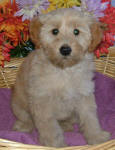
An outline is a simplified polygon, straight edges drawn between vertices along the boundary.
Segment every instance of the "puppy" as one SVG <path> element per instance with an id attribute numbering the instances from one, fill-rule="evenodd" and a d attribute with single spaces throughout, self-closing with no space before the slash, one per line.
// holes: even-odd
<path id="1" fill-rule="evenodd" d="M 49 13 L 35 18 L 31 21 L 30 28 L 30 34 L 32 40 L 36 46 L 36 50 L 34 51 L 26 58 L 19 71 L 13 91 L 12 96 L 12 100 L 11 105 L 14 113 L 17 118 L 17 120 L 14 125 L 13 129 L 25 132 L 31 132 L 35 127 L 39 132 L 39 139 L 41 143 L 46 146 L 62 147 L 66 145 L 64 141 L 63 129 L 61 126 L 60 122 L 68 120 L 68 127 L 70 122 L 77 122 L 79 125 L 81 131 L 86 139 L 88 144 L 95 144 L 103 142 L 108 140 L 110 136 L 108 132 L 102 130 L 99 124 L 96 109 L 96 105 L 94 95 L 94 82 L 92 81 L 93 73 L 95 69 L 93 61 L 93 56 L 92 52 L 100 42 L 102 38 L 102 31 L 100 23 L 95 21 L 92 17 L 87 15 L 82 12 L 71 9 L 59 9 Z M 71 117 L 73 121 L 71 121 Z"/>

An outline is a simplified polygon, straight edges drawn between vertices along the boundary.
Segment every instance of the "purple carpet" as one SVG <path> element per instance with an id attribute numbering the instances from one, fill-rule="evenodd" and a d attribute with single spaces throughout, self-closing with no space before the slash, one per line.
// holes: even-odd
<path id="1" fill-rule="evenodd" d="M 111 133 L 111 139 L 115 139 L 115 80 L 113 80 L 98 73 L 96 73 L 94 80 L 95 80 L 96 86 L 95 92 L 96 100 L 98 108 L 98 112 L 99 118 L 102 128 Z M 12 127 L 15 120 L 15 118 L 12 113 L 11 110 L 10 105 L 10 101 L 11 91 L 8 89 L 0 89 L 0 138 L 2 138 L 15 141 L 20 142 L 27 144 L 39 144 L 37 141 L 37 132 L 35 131 L 34 130 L 32 134 L 17 132 L 12 131 Z M 85 145 L 86 143 L 85 139 L 83 138 L 82 134 L 79 133 L 78 127 L 76 124 L 74 132 L 66 132 L 65 135 L 65 140 L 67 144 L 71 146 L 78 145 Z"/>

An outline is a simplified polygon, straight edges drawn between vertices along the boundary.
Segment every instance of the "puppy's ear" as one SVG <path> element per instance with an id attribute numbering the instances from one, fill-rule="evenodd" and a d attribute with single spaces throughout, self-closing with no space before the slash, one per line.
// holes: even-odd
<path id="1" fill-rule="evenodd" d="M 30 33 L 30 37 L 33 43 L 35 44 L 36 48 L 39 48 L 40 46 L 40 40 L 39 36 L 42 24 L 40 23 L 39 18 L 40 17 L 36 17 L 31 20 L 29 29 Z"/>
<path id="2" fill-rule="evenodd" d="M 103 24 L 99 23 L 95 22 L 97 23 L 94 23 L 92 24 L 90 30 L 91 30 L 92 40 L 91 38 L 91 43 L 88 50 L 89 52 L 93 52 L 99 44 L 101 42 L 103 35 L 103 31 L 105 30 L 105 26 Z"/>

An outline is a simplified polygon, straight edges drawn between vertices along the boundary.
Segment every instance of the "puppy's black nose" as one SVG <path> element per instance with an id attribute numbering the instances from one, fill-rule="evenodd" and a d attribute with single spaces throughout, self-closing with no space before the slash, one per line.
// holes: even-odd
<path id="1" fill-rule="evenodd" d="M 70 55 L 71 51 L 72 51 L 71 47 L 68 46 L 68 45 L 64 45 L 60 48 L 60 52 L 63 56 L 67 56 Z"/>

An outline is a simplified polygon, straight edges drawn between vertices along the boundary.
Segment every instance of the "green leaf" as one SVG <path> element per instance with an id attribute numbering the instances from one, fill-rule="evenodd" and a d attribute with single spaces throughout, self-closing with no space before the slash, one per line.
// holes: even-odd
<path id="1" fill-rule="evenodd" d="M 22 44 L 22 43 L 14 48 L 15 49 L 11 49 L 10 53 L 12 58 L 17 57 L 25 57 L 31 52 L 35 49 L 35 47 L 33 43 L 32 44 L 31 40 L 28 40 L 28 41 Z"/>

